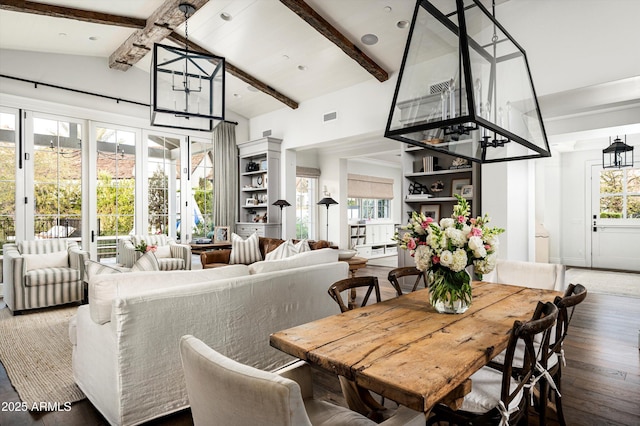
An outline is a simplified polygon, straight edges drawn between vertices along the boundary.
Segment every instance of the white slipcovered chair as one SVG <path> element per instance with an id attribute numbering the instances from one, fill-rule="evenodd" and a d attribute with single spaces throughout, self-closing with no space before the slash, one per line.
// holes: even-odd
<path id="1" fill-rule="evenodd" d="M 154 245 L 157 247 L 155 254 L 161 271 L 184 270 L 191 270 L 191 249 L 190 245 L 176 243 L 174 239 L 165 235 L 133 235 L 128 239 L 124 239 L 120 241 L 119 261 L 124 267 L 131 268 L 140 257 L 142 253 L 136 251 L 135 247 L 144 241 L 149 246 Z"/>
<path id="2" fill-rule="evenodd" d="M 484 281 L 522 286 L 526 287 L 561 291 L 565 291 L 565 273 L 566 269 L 564 265 L 558 264 L 541 263 L 498 259 L 494 271 L 483 276 Z"/>
<path id="3" fill-rule="evenodd" d="M 215 424 L 231 426 L 259 425 L 263 426 L 344 425 L 376 425 L 377 423 L 347 408 L 338 406 L 326 401 L 313 399 L 313 389 L 311 368 L 307 363 L 300 361 L 274 372 L 267 372 L 239 363 L 220 354 L 195 337 L 188 335 L 181 337 L 180 351 L 189 401 L 195 426 Z M 401 406 L 392 417 L 380 424 L 385 426 L 396 425 L 425 425 L 425 418 L 423 414 Z"/>
<path id="4" fill-rule="evenodd" d="M 58 305 L 83 300 L 83 281 L 85 261 L 89 259 L 89 253 L 80 249 L 76 242 L 68 239 L 47 239 L 45 240 L 33 240 L 7 244 L 3 245 L 3 267 L 4 301 L 13 313 L 24 310 Z"/>

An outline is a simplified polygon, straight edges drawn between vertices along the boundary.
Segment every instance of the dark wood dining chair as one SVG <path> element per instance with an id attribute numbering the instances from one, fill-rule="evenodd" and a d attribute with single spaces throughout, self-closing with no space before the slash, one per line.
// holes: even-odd
<path id="1" fill-rule="evenodd" d="M 553 302 L 538 302 L 532 318 L 526 322 L 515 321 L 511 330 L 502 368 L 496 369 L 491 364 L 483 367 L 471 376 L 472 390 L 465 396 L 461 406 L 457 411 L 443 404 L 438 404 L 432 409 L 433 416 L 426 421 L 428 425 L 444 422 L 457 425 L 468 424 L 478 425 L 517 424 L 522 419 L 526 418 L 529 405 L 532 380 L 535 380 L 538 369 L 546 369 L 549 357 L 553 352 L 550 346 L 550 339 L 552 328 L 558 318 L 558 309 Z M 518 359 L 517 348 L 520 341 L 524 351 L 521 365 Z M 536 347 L 533 340 L 541 343 Z"/>
<path id="2" fill-rule="evenodd" d="M 331 285 L 328 291 L 329 294 L 339 306 L 342 313 L 357 307 L 355 303 L 349 302 L 345 304 L 342 296 L 342 292 L 354 290 L 358 288 L 368 288 L 360 307 L 362 307 L 366 305 L 371 295 L 372 291 L 375 291 L 376 302 L 380 302 L 381 298 L 377 276 L 362 276 L 349 278 L 338 281 Z"/>
<path id="3" fill-rule="evenodd" d="M 388 279 L 396 291 L 397 295 L 400 296 L 404 293 L 403 292 L 398 279 L 411 276 L 415 276 L 416 278 L 413 286 L 411 292 L 413 292 L 417 289 L 420 282 L 422 280 L 425 288 L 428 287 L 426 279 L 426 274 L 422 271 L 418 270 L 414 265 L 409 267 L 401 267 L 393 269 L 388 273 Z"/>
<path id="4" fill-rule="evenodd" d="M 564 426 L 566 425 L 562 407 L 562 396 L 561 385 L 562 367 L 566 364 L 563 346 L 564 339 L 567 335 L 569 326 L 577 305 L 583 302 L 586 298 L 588 291 L 582 284 L 569 284 L 565 292 L 563 297 L 557 296 L 554 301 L 559 310 L 557 323 L 555 329 L 555 333 L 551 340 L 551 348 L 556 355 L 555 364 L 550 363 L 548 370 L 553 383 L 545 381 L 540 390 L 540 394 L 539 409 L 546 413 L 547 403 L 553 399 L 555 403 L 558 422 Z M 554 384 L 557 390 L 551 389 Z"/>

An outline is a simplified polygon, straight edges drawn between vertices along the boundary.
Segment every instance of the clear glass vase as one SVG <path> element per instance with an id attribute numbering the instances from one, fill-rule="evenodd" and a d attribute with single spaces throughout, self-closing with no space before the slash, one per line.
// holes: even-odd
<path id="1" fill-rule="evenodd" d="M 436 311 L 440 313 L 455 314 L 460 314 L 466 312 L 472 302 L 471 283 L 471 277 L 467 270 L 463 270 L 458 272 L 453 272 L 447 269 L 439 268 L 428 272 L 429 280 L 430 302 Z"/>

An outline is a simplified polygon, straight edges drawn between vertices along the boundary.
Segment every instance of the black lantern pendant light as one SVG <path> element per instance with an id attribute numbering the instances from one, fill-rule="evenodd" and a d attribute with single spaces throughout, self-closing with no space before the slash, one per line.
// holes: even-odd
<path id="1" fill-rule="evenodd" d="M 151 125 L 183 129 L 211 131 L 217 122 L 224 120 L 225 70 L 225 58 L 205 53 L 189 50 L 188 29 L 188 18 L 195 12 L 195 8 L 187 3 L 180 3 L 179 8 L 185 17 L 185 48 L 154 44 L 151 74 Z"/>
<path id="2" fill-rule="evenodd" d="M 634 161 L 633 147 L 626 144 L 626 134 L 625 137 L 625 143 L 617 136 L 612 144 L 611 139 L 609 137 L 610 145 L 603 150 L 602 165 L 603 168 L 612 168 L 633 167 Z"/>
<path id="3" fill-rule="evenodd" d="M 419 0 L 416 6 L 385 133 L 385 137 L 482 163 L 488 163 L 551 156 L 525 52 L 495 18 L 495 3 L 491 14 L 478 0 Z"/>

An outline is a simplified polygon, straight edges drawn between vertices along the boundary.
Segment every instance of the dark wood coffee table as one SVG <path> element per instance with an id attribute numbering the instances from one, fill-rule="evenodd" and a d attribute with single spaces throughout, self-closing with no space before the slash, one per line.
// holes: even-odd
<path id="1" fill-rule="evenodd" d="M 191 248 L 193 254 L 199 254 L 206 251 L 224 249 L 231 249 L 231 242 L 220 242 L 218 243 L 196 244 L 190 244 Z"/>

